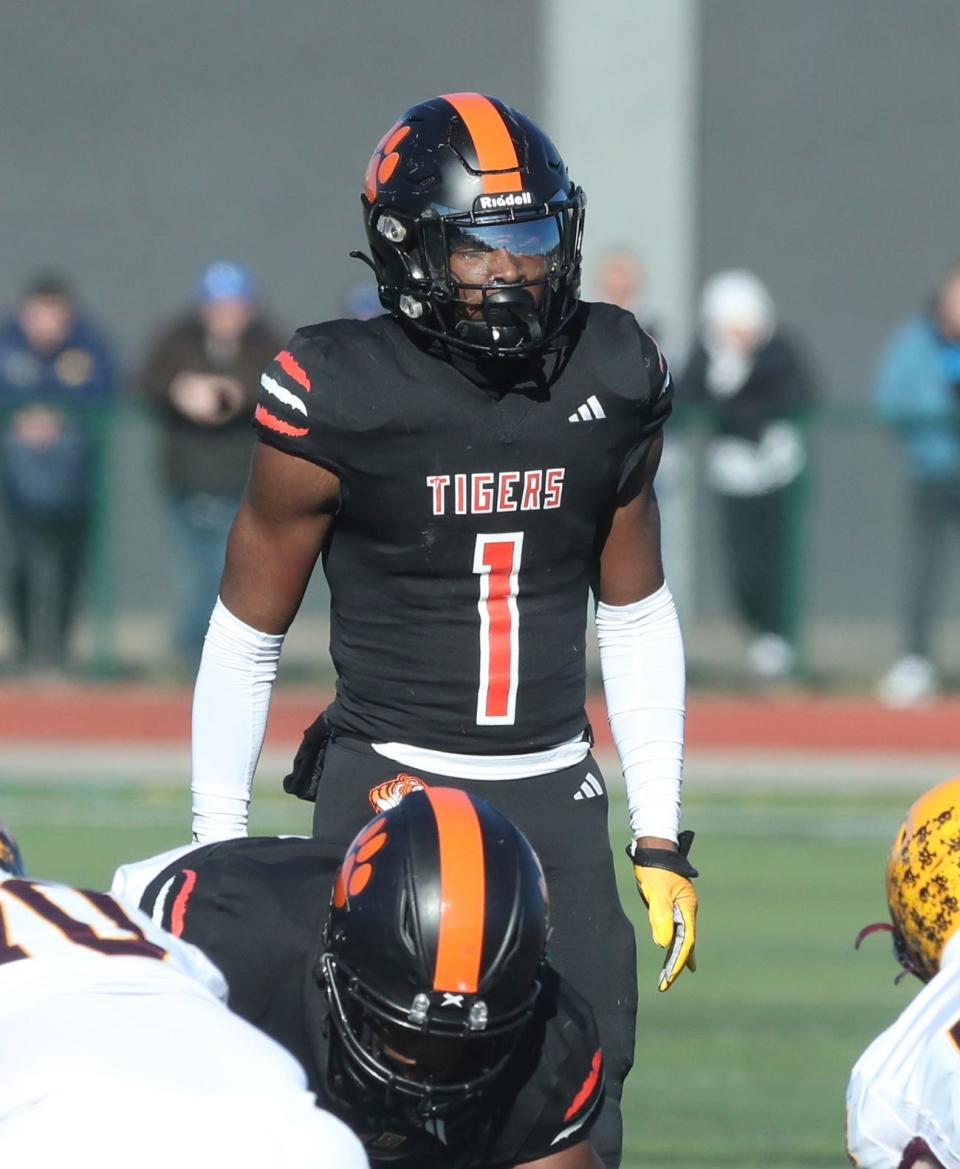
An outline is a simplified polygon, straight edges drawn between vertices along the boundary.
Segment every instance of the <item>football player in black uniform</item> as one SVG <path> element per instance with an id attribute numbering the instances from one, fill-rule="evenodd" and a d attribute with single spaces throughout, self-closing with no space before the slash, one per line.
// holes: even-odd
<path id="1" fill-rule="evenodd" d="M 591 1009 L 584 999 L 553 971 L 546 959 L 547 890 L 539 859 L 521 833 L 488 802 L 455 789 L 437 787 L 411 794 L 363 827 L 339 863 L 323 841 L 298 838 L 251 838 L 205 845 L 170 864 L 149 883 L 139 905 L 165 927 L 202 948 L 227 977 L 230 1007 L 283 1044 L 301 1061 L 317 1099 L 361 1136 L 371 1161 L 408 1169 L 457 1169 L 536 1165 L 541 1169 L 600 1169 L 587 1137 L 603 1099 L 603 1063 Z"/>
<path id="2" fill-rule="evenodd" d="M 595 1142 L 610 1169 L 620 1162 L 620 1087 L 633 1059 L 636 982 L 635 938 L 618 900 L 607 828 L 607 797 L 584 712 L 586 615 L 592 591 L 608 711 L 627 786 L 635 871 L 657 944 L 668 948 L 658 984 L 663 991 L 693 962 L 696 898 L 679 822 L 684 708 L 684 658 L 675 606 L 663 577 L 654 479 L 672 393 L 670 374 L 655 343 L 623 309 L 578 301 L 584 200 L 552 142 L 522 114 L 480 94 L 456 92 L 415 105 L 383 136 L 369 164 L 362 196 L 365 228 L 385 315 L 369 321 L 335 321 L 300 329 L 264 373 L 256 416 L 259 438 L 248 488 L 232 531 L 219 601 L 212 617 L 195 690 L 193 748 L 194 833 L 200 843 L 242 835 L 281 644 L 320 555 L 331 594 L 331 652 L 338 676 L 336 700 L 308 734 L 287 787 L 316 802 L 314 832 L 341 851 L 391 784 L 444 784 L 486 794 L 523 830 L 540 854 L 552 889 L 554 963 L 594 1006 L 607 1063 L 608 1101 Z"/>

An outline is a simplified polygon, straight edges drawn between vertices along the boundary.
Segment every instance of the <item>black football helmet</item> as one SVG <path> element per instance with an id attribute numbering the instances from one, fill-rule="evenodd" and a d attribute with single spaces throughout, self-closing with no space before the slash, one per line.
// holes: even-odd
<path id="1" fill-rule="evenodd" d="M 547 893 L 541 866 L 531 846 L 511 822 L 487 802 L 451 788 L 433 787 L 406 795 L 397 806 L 371 820 L 351 844 L 336 880 L 317 973 L 327 998 L 331 1022 L 328 1091 L 351 1111 L 364 1104 L 381 1116 L 400 1113 L 422 1125 L 432 1117 L 449 1116 L 491 1085 L 506 1067 L 537 1002 L 547 927 Z"/>
<path id="2" fill-rule="evenodd" d="M 383 306 L 408 324 L 461 349 L 488 355 L 521 356 L 549 347 L 575 312 L 579 291 L 585 196 L 571 180 L 561 156 L 549 138 L 525 116 L 496 99 L 472 92 L 439 96 L 412 107 L 382 137 L 368 165 L 362 196 L 366 231 Z M 497 254 L 513 260 L 508 271 L 492 273 L 481 261 Z M 472 256 L 472 263 L 451 265 L 451 255 Z"/>
<path id="3" fill-rule="evenodd" d="M 16 840 L 6 828 L 2 821 L 0 821 L 0 872 L 17 877 L 26 875 L 21 852 Z"/>

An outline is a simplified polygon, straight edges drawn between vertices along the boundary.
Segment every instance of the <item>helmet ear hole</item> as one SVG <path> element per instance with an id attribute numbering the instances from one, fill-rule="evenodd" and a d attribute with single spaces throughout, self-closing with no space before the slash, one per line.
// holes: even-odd
<path id="1" fill-rule="evenodd" d="M 412 906 L 408 892 L 405 888 L 401 894 L 401 899 L 399 933 L 401 940 L 410 954 L 415 955 L 417 951 Z"/>

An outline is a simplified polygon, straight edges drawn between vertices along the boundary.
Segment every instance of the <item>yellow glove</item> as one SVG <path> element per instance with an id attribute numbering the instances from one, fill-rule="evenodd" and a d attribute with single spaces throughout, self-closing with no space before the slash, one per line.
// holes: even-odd
<path id="1" fill-rule="evenodd" d="M 664 849 L 641 848 L 635 844 L 627 850 L 633 864 L 639 893 L 648 910 L 653 940 L 656 945 L 669 950 L 658 978 L 658 988 L 662 993 L 671 986 L 683 969 L 696 970 L 694 947 L 696 938 L 697 896 L 690 879 L 700 875 L 686 858 L 694 836 L 693 832 L 685 831 L 680 834 L 677 852 Z"/>

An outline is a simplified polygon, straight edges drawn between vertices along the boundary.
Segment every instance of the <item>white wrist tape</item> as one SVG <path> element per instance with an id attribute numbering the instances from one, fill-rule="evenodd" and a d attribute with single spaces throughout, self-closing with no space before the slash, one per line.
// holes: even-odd
<path id="1" fill-rule="evenodd" d="M 685 667 L 683 645 L 676 608 L 667 584 L 639 602 L 623 606 L 597 605 L 596 622 L 601 668 L 609 720 L 626 785 L 632 836 L 655 836 L 676 841 L 679 830 L 685 711 Z"/>
<path id="2" fill-rule="evenodd" d="M 284 636 L 260 632 L 235 617 L 218 598 L 208 627 L 194 691 L 192 722 L 192 783 L 194 840 L 206 843 L 245 835 L 253 778 L 263 743 L 271 694 Z"/>

